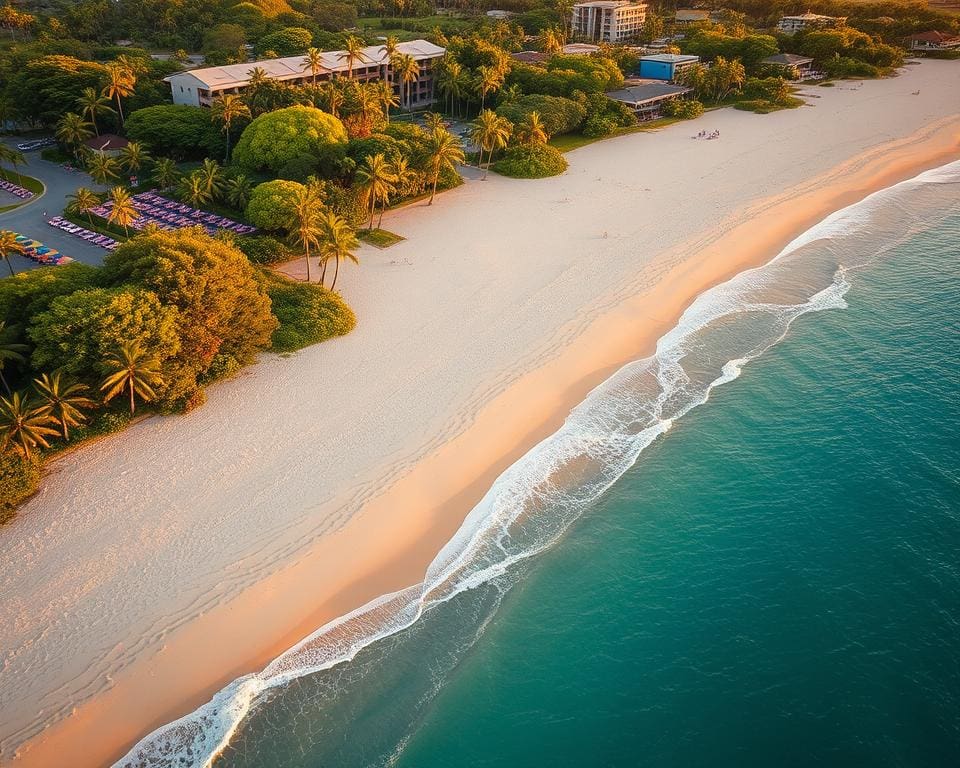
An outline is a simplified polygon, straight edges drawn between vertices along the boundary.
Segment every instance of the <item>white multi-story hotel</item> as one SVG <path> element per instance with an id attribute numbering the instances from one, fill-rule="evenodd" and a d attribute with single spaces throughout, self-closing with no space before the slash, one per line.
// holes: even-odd
<path id="1" fill-rule="evenodd" d="M 781 18 L 777 25 L 778 30 L 787 34 L 793 34 L 799 31 L 810 28 L 817 28 L 838 27 L 843 26 L 846 21 L 846 17 L 834 17 L 816 14 L 808 12 L 804 14 L 796 16 L 785 16 Z"/>
<path id="2" fill-rule="evenodd" d="M 313 75 L 303 55 L 288 57 L 190 70 L 174 74 L 164 79 L 170 84 L 174 103 L 195 106 L 209 106 L 221 95 L 242 93 L 249 83 L 252 70 L 259 67 L 272 79 L 295 85 L 313 82 Z M 392 77 L 391 63 L 382 46 L 371 46 L 363 49 L 363 57 L 353 63 L 352 77 L 360 82 L 389 79 L 407 107 L 427 106 L 434 101 L 434 66 L 445 53 L 445 49 L 424 40 L 415 40 L 398 44 L 398 53 L 411 56 L 418 62 L 420 70 L 418 79 L 407 86 Z M 322 67 L 316 77 L 317 82 L 350 76 L 348 65 L 342 51 L 323 52 Z"/>
<path id="3" fill-rule="evenodd" d="M 573 6 L 572 15 L 572 31 L 574 36 L 589 40 L 617 43 L 637 37 L 640 33 L 646 17 L 647 4 L 630 0 L 594 0 L 590 2 L 582 2 Z"/>

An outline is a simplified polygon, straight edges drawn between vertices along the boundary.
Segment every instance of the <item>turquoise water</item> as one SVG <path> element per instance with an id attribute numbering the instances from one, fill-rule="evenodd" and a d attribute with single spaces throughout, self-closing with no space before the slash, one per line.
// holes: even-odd
<path id="1" fill-rule="evenodd" d="M 742 275 L 700 299 L 652 357 L 629 366 L 592 394 L 561 430 L 500 478 L 420 584 L 321 630 L 257 675 L 238 680 L 197 713 L 148 737 L 123 765 L 196 765 L 219 748 L 216 768 L 389 765 L 410 768 L 450 766 L 949 766 L 960 754 L 960 431 L 960 163 L 885 192 L 828 220 L 794 243 L 772 265 Z"/>

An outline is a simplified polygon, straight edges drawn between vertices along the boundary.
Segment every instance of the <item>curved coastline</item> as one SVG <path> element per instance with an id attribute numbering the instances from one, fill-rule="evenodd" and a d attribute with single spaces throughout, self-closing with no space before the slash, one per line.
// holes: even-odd
<path id="1" fill-rule="evenodd" d="M 753 205 L 728 219 L 727 224 L 672 250 L 676 256 L 660 262 L 666 272 L 653 289 L 629 285 L 597 302 L 600 308 L 589 328 L 563 331 L 570 336 L 560 352 L 549 350 L 539 367 L 511 383 L 453 438 L 440 446 L 369 503 L 362 514 L 283 571 L 253 585 L 232 603 L 218 606 L 168 640 L 163 653 L 171 657 L 187 658 L 213 625 L 225 634 L 253 623 L 271 595 L 300 605 L 287 613 L 297 619 L 275 625 L 284 634 L 261 647 L 255 657 L 245 657 L 191 689 L 189 680 L 169 681 L 158 687 L 159 701 L 168 701 L 143 722 L 135 713 L 109 724 L 102 722 L 104 712 L 118 713 L 149 681 L 156 681 L 158 667 L 130 668 L 114 687 L 80 708 L 75 715 L 48 729 L 23 755 L 22 765 L 41 764 L 61 744 L 91 745 L 90 766 L 121 755 L 137 735 L 204 701 L 239 670 L 257 668 L 323 623 L 372 598 L 414 582 L 452 534 L 490 482 L 535 443 L 555 430 L 574 404 L 623 363 L 651 350 L 657 338 L 672 326 L 697 295 L 745 269 L 766 262 L 784 244 L 832 211 L 957 155 L 956 120 L 947 119 L 908 138 L 880 146 L 801 186 Z M 304 617 L 302 585 L 312 583 L 311 568 L 330 556 L 332 549 L 359 545 L 370 549 L 365 566 L 338 584 L 339 589 Z M 403 498 L 405 507 L 423 505 L 418 519 L 382 524 Z M 503 429 L 504 414 L 524 414 L 508 431 Z"/>

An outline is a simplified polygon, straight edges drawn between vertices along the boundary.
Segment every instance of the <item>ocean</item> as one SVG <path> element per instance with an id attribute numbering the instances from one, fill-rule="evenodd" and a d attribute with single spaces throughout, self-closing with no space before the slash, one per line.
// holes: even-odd
<path id="1" fill-rule="evenodd" d="M 590 394 L 563 426 L 500 477 L 429 570 L 424 584 L 381 599 L 310 636 L 257 674 L 236 680 L 203 708 L 145 738 L 118 766 L 215 766 L 219 768 L 515 766 L 953 766 L 960 761 L 960 285 L 960 165 L 959 161 L 897 185 L 833 215 L 794 241 L 768 265 L 742 274 L 700 296 L 651 357 L 631 363 Z"/>

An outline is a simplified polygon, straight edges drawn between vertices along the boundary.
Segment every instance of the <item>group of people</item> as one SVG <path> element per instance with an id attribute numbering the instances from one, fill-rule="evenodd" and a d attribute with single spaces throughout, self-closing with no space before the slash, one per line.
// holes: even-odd
<path id="1" fill-rule="evenodd" d="M 698 139 L 718 139 L 720 136 L 720 131 L 716 130 L 709 132 L 705 130 L 701 130 L 698 134 L 691 138 Z"/>

